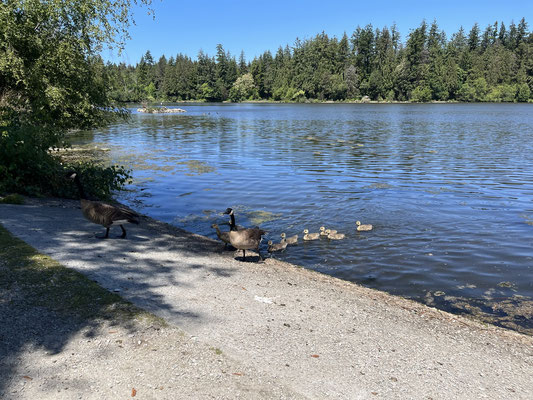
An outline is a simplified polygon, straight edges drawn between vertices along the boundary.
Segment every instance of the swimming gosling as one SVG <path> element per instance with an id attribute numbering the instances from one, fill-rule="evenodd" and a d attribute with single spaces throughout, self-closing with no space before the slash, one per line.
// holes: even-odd
<path id="1" fill-rule="evenodd" d="M 329 229 L 326 230 L 327 234 L 327 238 L 333 240 L 340 240 L 345 238 L 345 234 L 341 233 L 337 233 L 337 231 L 333 231 Z"/>
<path id="2" fill-rule="evenodd" d="M 268 247 L 267 251 L 270 253 L 278 251 L 281 251 L 286 249 L 288 243 L 283 241 L 282 241 L 279 243 L 273 244 L 272 240 L 268 241 Z"/>
<path id="3" fill-rule="evenodd" d="M 289 245 L 297 244 L 298 240 L 298 235 L 294 235 L 290 237 L 286 237 L 286 235 L 285 233 L 281 233 L 281 242 L 285 242 Z"/>
<path id="4" fill-rule="evenodd" d="M 326 229 L 324 226 L 321 226 L 319 229 L 320 236 L 327 236 Z"/>
<path id="5" fill-rule="evenodd" d="M 304 232 L 303 240 L 310 241 L 319 239 L 320 235 L 320 233 L 309 233 L 308 229 L 304 229 L 303 234 Z"/>
<path id="6" fill-rule="evenodd" d="M 105 236 L 96 236 L 97 238 L 106 239 L 109 237 L 109 230 L 112 225 L 119 225 L 122 230 L 122 234 L 119 238 L 126 238 L 126 231 L 122 224 L 128 223 L 139 224 L 139 215 L 135 212 L 122 207 L 109 204 L 98 201 L 89 200 L 86 195 L 80 179 L 76 172 L 69 172 L 67 176 L 69 179 L 73 179 L 78 189 L 80 200 L 81 209 L 85 218 L 94 223 L 104 226 L 106 230 Z"/>
<path id="7" fill-rule="evenodd" d="M 357 229 L 357 231 L 369 231 L 373 229 L 373 226 L 370 224 L 361 224 L 361 222 L 360 221 L 356 221 Z"/>

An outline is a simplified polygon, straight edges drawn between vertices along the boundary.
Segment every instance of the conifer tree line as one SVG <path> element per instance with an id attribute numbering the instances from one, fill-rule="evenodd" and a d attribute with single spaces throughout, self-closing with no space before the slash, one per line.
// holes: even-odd
<path id="1" fill-rule="evenodd" d="M 522 102 L 533 101 L 533 33 L 529 31 L 526 21 L 523 17 L 517 25 L 513 21 L 507 26 L 502 22 L 495 22 L 482 30 L 477 23 L 467 33 L 462 27 L 449 38 L 436 22 L 428 24 L 424 21 L 408 35 L 404 44 L 396 27 L 376 29 L 371 25 L 357 28 L 350 37 L 345 33 L 340 40 L 323 32 L 310 39 L 296 40 L 293 46 L 280 47 L 274 56 L 268 50 L 248 63 L 242 51 L 238 59 L 224 50 L 222 43 L 217 46 L 216 56 L 212 57 L 200 50 L 195 61 L 182 53 L 167 59 L 164 55 L 156 62 L 148 50 L 135 66 L 106 64 L 113 98 L 121 102 L 198 100 L 213 101 L 275 100 L 280 101 L 335 101 L 363 99 L 389 101 L 409 101 Z"/>

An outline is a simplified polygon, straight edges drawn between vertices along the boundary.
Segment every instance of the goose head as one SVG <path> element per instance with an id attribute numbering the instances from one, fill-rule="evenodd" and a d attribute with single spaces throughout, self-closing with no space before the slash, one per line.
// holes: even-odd
<path id="1" fill-rule="evenodd" d="M 231 208 L 227 208 L 224 212 L 223 214 L 233 215 L 234 213 L 233 209 Z"/>
<path id="2" fill-rule="evenodd" d="M 303 232 L 304 234 L 308 234 L 309 232 L 309 230 L 308 229 L 304 229 Z"/>
<path id="3" fill-rule="evenodd" d="M 286 234 L 285 233 L 281 233 L 281 235 L 280 235 L 282 239 L 285 239 L 286 238 Z"/>

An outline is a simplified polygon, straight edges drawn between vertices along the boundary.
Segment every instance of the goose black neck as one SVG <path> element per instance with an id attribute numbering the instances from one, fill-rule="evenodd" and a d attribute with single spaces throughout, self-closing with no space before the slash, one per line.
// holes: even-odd
<path id="1" fill-rule="evenodd" d="M 234 231 L 237 230 L 235 220 L 234 214 L 232 212 L 230 215 L 230 230 Z"/>
<path id="2" fill-rule="evenodd" d="M 74 181 L 78 189 L 80 198 L 83 199 L 87 199 L 87 198 L 80 180 L 78 176 L 76 175 L 74 179 Z"/>

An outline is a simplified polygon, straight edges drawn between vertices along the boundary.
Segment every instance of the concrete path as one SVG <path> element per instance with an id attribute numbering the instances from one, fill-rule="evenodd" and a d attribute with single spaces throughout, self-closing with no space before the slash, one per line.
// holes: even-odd
<path id="1" fill-rule="evenodd" d="M 124 298 L 166 319 L 208 345 L 218 348 L 251 369 L 260 372 L 298 396 L 316 399 L 396 398 L 401 399 L 533 399 L 533 338 L 450 314 L 413 302 L 270 259 L 263 263 L 238 261 L 217 242 L 176 229 L 145 217 L 139 226 L 128 226 L 128 239 L 98 240 L 93 235 L 104 230 L 82 218 L 77 202 L 54 200 L 35 200 L 33 204 L 23 206 L 0 205 L 0 223 L 39 251 L 53 257 L 64 265 L 82 272 L 110 290 L 117 290 Z M 110 236 L 118 236 L 120 229 L 113 228 Z"/>

